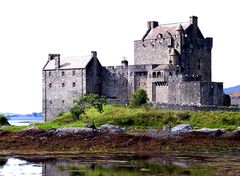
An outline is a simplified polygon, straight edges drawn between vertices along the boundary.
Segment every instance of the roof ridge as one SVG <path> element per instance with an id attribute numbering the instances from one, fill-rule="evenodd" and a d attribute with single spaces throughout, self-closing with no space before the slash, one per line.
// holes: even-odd
<path id="1" fill-rule="evenodd" d="M 91 57 L 91 55 L 82 55 L 80 56 L 61 56 L 61 58 L 67 58 L 80 57 Z"/>
<path id="2" fill-rule="evenodd" d="M 190 23 L 188 21 L 184 22 L 171 23 L 160 24 L 159 26 L 166 25 L 170 25 L 177 24 Z"/>

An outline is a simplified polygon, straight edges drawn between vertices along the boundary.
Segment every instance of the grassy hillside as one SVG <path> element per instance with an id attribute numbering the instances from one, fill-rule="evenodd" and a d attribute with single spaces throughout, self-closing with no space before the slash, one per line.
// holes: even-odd
<path id="1" fill-rule="evenodd" d="M 227 93 L 230 95 L 231 99 L 231 104 L 234 105 L 240 105 L 240 90 L 236 90 L 238 91 L 234 91 Z"/>
<path id="2" fill-rule="evenodd" d="M 240 85 L 237 85 L 237 86 L 226 88 L 225 87 L 224 92 L 228 94 L 228 93 L 236 91 L 239 91 L 240 89 Z"/>
<path id="3" fill-rule="evenodd" d="M 197 127 L 221 128 L 230 129 L 234 129 L 240 126 L 240 112 L 226 112 L 222 111 L 210 112 L 199 112 L 175 111 L 163 110 L 155 109 L 150 107 L 132 108 L 125 106 L 104 105 L 104 112 L 102 113 L 97 112 L 97 110 L 93 108 L 87 110 L 86 114 L 82 116 L 80 120 L 76 121 L 73 121 L 69 112 L 62 115 L 58 117 L 55 121 L 41 124 L 38 124 L 37 126 L 44 129 L 62 127 L 82 127 L 88 124 L 94 124 L 97 126 L 104 124 L 109 124 L 118 125 L 122 127 L 131 128 L 135 128 L 146 129 L 150 128 L 161 129 L 164 125 L 173 126 L 178 124 L 187 123 Z"/>

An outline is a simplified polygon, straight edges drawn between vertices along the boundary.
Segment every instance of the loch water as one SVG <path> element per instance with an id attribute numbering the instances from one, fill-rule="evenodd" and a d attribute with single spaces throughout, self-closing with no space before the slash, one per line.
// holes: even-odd
<path id="1" fill-rule="evenodd" d="M 50 157 L 24 156 L 24 160 L 22 156 L 0 156 L 0 176 L 149 176 L 171 176 L 169 175 L 178 176 L 221 176 L 240 175 L 240 153 L 203 153 L 195 154 L 197 153 L 187 154 L 164 154 L 155 156 L 137 155 L 132 155 L 124 154 L 116 156 L 97 155 L 93 156 L 80 156 L 82 155 L 63 157 L 59 156 L 55 157 Z"/>

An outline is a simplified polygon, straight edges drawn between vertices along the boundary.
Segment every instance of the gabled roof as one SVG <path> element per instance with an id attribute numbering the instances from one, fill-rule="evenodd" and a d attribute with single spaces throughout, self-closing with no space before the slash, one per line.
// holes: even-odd
<path id="1" fill-rule="evenodd" d="M 163 35 L 161 36 L 171 35 L 169 34 L 174 35 L 175 35 L 180 26 L 180 24 L 183 29 L 184 30 L 185 30 L 192 24 L 189 22 L 184 22 L 182 23 L 175 23 L 167 24 L 163 24 L 150 30 L 148 34 L 145 36 L 144 40 L 147 39 L 154 39 L 158 38 L 159 34 Z"/>
<path id="2" fill-rule="evenodd" d="M 85 68 L 90 61 L 91 61 L 92 57 L 91 55 L 87 56 L 80 56 L 64 57 L 60 57 L 60 68 L 58 69 L 70 69 L 81 68 Z M 45 70 L 51 70 L 55 69 L 55 61 L 53 58 L 52 60 L 48 60 L 48 61 L 44 68 L 42 69 Z"/>
<path id="3" fill-rule="evenodd" d="M 153 69 L 153 71 L 167 70 L 169 69 L 169 65 L 166 64 L 162 64 Z"/>

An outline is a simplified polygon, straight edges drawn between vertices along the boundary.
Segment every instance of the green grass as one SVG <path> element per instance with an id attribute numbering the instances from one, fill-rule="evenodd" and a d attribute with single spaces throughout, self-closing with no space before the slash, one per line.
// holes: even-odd
<path id="1" fill-rule="evenodd" d="M 133 128 L 143 129 L 147 129 L 151 128 L 160 129 L 164 126 L 174 126 L 178 124 L 188 123 L 196 127 L 220 128 L 229 129 L 236 129 L 240 124 L 240 112 L 217 111 L 213 112 L 205 112 L 201 111 L 197 112 L 179 111 L 175 111 L 155 109 L 151 107 L 131 108 L 127 106 L 106 105 L 102 108 L 104 109 L 103 113 L 99 113 L 96 109 L 92 108 L 88 109 L 85 114 L 81 116 L 80 120 L 76 121 L 73 121 L 70 113 L 69 112 L 59 116 L 55 121 L 36 125 L 40 128 L 45 129 L 63 127 L 82 127 L 88 124 L 94 124 L 97 126 L 104 124 L 109 124 L 116 125 L 130 129 Z"/>
<path id="2" fill-rule="evenodd" d="M 16 126 L 12 125 L 10 126 L 6 126 L 0 127 L 0 130 L 3 130 L 13 132 L 19 131 L 24 129 L 28 126 Z"/>
<path id="3" fill-rule="evenodd" d="M 155 109 L 151 107 L 131 108 L 127 106 L 121 106 L 112 105 L 108 105 L 104 105 L 103 109 L 104 109 L 103 113 L 99 113 L 96 109 L 92 108 L 88 109 L 85 114 L 81 116 L 80 120 L 74 121 L 70 112 L 65 113 L 58 116 L 53 122 L 39 123 L 34 125 L 41 129 L 47 129 L 69 127 L 83 127 L 89 124 L 94 124 L 97 126 L 104 124 L 109 124 L 116 125 L 130 129 L 147 129 L 151 128 L 160 129 L 164 126 L 174 126 L 178 124 L 182 124 L 187 123 L 195 127 L 221 128 L 228 129 L 236 129 L 240 124 L 240 112 L 219 111 L 209 112 L 205 112 L 201 111 L 197 112 L 175 111 Z M 24 128 L 22 127 L 15 127 L 11 126 L 4 129 L 9 129 L 9 131 L 13 131 Z"/>

